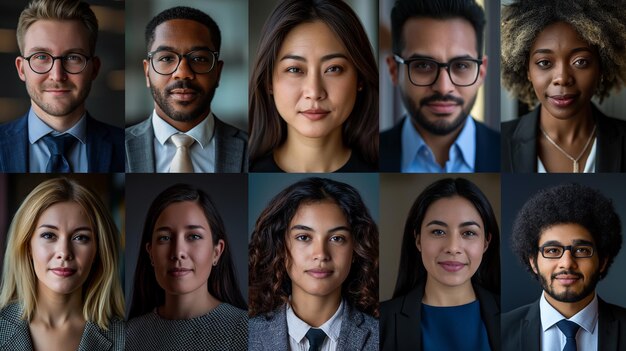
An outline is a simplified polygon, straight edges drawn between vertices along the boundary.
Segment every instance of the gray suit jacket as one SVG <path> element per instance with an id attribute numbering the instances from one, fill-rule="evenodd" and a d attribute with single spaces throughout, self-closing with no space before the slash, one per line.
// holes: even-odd
<path id="1" fill-rule="evenodd" d="M 214 133 L 216 149 L 215 162 L 215 173 L 242 173 L 248 171 L 247 133 L 240 130 L 221 121 L 216 116 L 215 120 Z M 149 118 L 136 125 L 126 128 L 125 136 L 126 154 L 126 173 L 155 173 L 156 171 L 154 152 L 154 133 L 150 118 Z"/>
<path id="2" fill-rule="evenodd" d="M 0 350 L 7 351 L 28 351 L 33 349 L 28 322 L 20 318 L 22 312 L 22 308 L 20 304 L 16 303 L 7 306 L 0 311 Z M 78 351 L 123 351 L 125 340 L 125 326 L 123 321 L 118 319 L 112 319 L 109 324 L 109 330 L 105 331 L 101 329 L 94 323 L 90 321 L 87 322 L 80 341 Z"/>
<path id="3" fill-rule="evenodd" d="M 353 307 L 346 303 L 346 308 L 343 316 L 337 349 L 343 351 L 379 351 L 379 325 L 378 320 L 373 317 L 359 311 Z M 286 307 L 287 306 L 283 305 L 271 313 L 254 317 L 249 320 L 249 329 L 248 350 L 253 351 L 289 351 L 289 335 L 287 330 Z"/>

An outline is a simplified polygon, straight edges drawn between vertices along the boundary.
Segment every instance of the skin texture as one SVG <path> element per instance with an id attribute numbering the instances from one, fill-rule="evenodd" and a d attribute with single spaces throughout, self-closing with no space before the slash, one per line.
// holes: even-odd
<path id="1" fill-rule="evenodd" d="M 568 249 L 560 259 L 546 259 L 539 253 L 536 258 L 530 258 L 530 263 L 533 270 L 538 276 L 548 302 L 565 316 L 569 318 L 585 307 L 594 298 L 596 285 L 599 279 L 599 274 L 606 268 L 606 260 L 601 262 L 596 252 L 591 258 L 574 258 Z M 558 224 L 545 229 L 539 238 L 539 247 L 547 243 L 554 243 L 560 245 L 574 245 L 582 241 L 594 244 L 593 237 L 585 228 L 577 224 Z"/>
<path id="2" fill-rule="evenodd" d="M 143 60 L 143 66 L 146 79 L 146 84 L 150 89 L 155 102 L 155 108 L 157 115 L 180 131 L 186 132 L 201 122 L 211 111 L 210 105 L 218 85 L 224 61 L 217 61 L 214 67 L 209 73 L 197 74 L 193 72 L 185 59 L 182 60 L 176 71 L 169 75 L 162 75 L 155 72 L 148 60 Z M 192 20 L 177 19 L 164 22 L 156 27 L 154 41 L 149 51 L 165 48 L 180 54 L 184 54 L 201 48 L 216 51 L 216 47 L 212 42 L 209 29 L 201 23 Z"/>
<path id="3" fill-rule="evenodd" d="M 301 205 L 291 221 L 286 234 L 287 248 L 290 254 L 287 266 L 288 274 L 292 282 L 292 297 L 291 304 L 298 316 L 312 325 L 319 326 L 333 315 L 339 306 L 341 298 L 341 287 L 350 272 L 354 244 L 348 223 L 342 211 L 334 202 L 325 201 Z"/>
<path id="4" fill-rule="evenodd" d="M 42 74 L 35 73 L 24 58 L 20 56 L 15 61 L 18 74 L 21 80 L 25 82 L 34 112 L 47 124 L 58 131 L 64 131 L 72 127 L 85 112 L 85 101 L 90 91 L 92 82 L 97 76 L 100 66 L 99 58 L 95 57 L 88 61 L 84 70 L 77 74 L 69 74 L 64 71 L 60 60 L 55 60 L 53 67 L 48 73 Z M 80 53 L 90 57 L 91 53 L 87 30 L 81 22 L 75 21 L 39 20 L 32 24 L 25 33 L 23 57 L 27 57 L 36 52 L 46 52 L 54 56 L 61 56 L 70 53 Z"/>
<path id="5" fill-rule="evenodd" d="M 426 288 L 424 302 L 428 304 L 445 306 L 462 304 L 476 300 L 470 280 L 479 267 L 482 260 L 483 253 L 487 250 L 489 243 L 489 235 L 484 232 L 484 224 L 476 208 L 465 198 L 458 196 L 443 198 L 432 203 L 426 212 L 419 232 L 416 236 L 416 245 L 421 254 L 423 263 L 427 273 Z"/>

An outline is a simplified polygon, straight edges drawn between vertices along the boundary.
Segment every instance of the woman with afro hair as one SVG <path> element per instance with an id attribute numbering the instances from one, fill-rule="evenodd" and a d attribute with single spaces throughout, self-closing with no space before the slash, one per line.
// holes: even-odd
<path id="1" fill-rule="evenodd" d="M 503 85 L 517 98 L 535 109 L 519 119 L 502 124 L 502 171 L 507 172 L 575 172 L 626 172 L 626 122 L 607 117 L 590 101 L 595 96 L 600 102 L 612 92 L 620 89 L 626 80 L 626 9 L 624 1 L 562 0 L 517 0 L 502 8 L 502 73 Z"/>

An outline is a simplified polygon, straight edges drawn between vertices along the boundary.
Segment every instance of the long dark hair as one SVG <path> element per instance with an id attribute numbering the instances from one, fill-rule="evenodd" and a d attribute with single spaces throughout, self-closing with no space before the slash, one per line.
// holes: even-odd
<path id="1" fill-rule="evenodd" d="M 500 257 L 499 253 L 500 241 L 499 227 L 493 210 L 487 198 L 477 186 L 465 178 L 446 178 L 435 182 L 427 187 L 417 198 L 411 208 L 406 221 L 402 243 L 399 272 L 393 297 L 405 295 L 419 284 L 425 280 L 427 273 L 422 261 L 421 254 L 416 247 L 414 233 L 419 232 L 426 212 L 432 203 L 440 199 L 460 196 L 472 203 L 478 212 L 485 226 L 485 232 L 492 236 L 487 250 L 483 255 L 482 261 L 477 271 L 472 278 L 473 282 L 496 294 L 500 293 Z"/>
<path id="2" fill-rule="evenodd" d="M 249 143 L 251 164 L 267 154 L 283 143 L 287 136 L 287 126 L 279 114 L 272 97 L 269 93 L 272 82 L 272 74 L 279 51 L 286 36 L 294 28 L 300 24 L 319 20 L 325 23 L 337 36 L 348 52 L 348 57 L 358 72 L 358 80 L 362 90 L 358 92 L 354 107 L 350 115 L 342 127 L 342 139 L 344 144 L 362 156 L 364 160 L 377 168 L 378 162 L 378 102 L 379 82 L 378 71 L 372 49 L 362 25 L 354 11 L 344 1 L 328 0 L 285 0 L 276 7 L 262 29 L 261 39 L 257 53 L 249 89 Z"/>
<path id="3" fill-rule="evenodd" d="M 342 295 L 351 305 L 364 312 L 378 317 L 378 229 L 356 189 L 347 184 L 324 178 L 307 178 L 289 186 L 274 197 L 258 218 L 254 229 L 249 247 L 249 312 L 251 316 L 268 313 L 282 305 L 288 303 L 291 292 L 291 280 L 288 275 L 286 266 L 289 255 L 286 245 L 286 232 L 290 222 L 301 204 L 315 203 L 320 201 L 331 200 L 341 209 L 349 224 L 354 242 L 353 260 L 348 276 L 342 285 Z"/>
<path id="4" fill-rule="evenodd" d="M 128 319 L 148 313 L 165 302 L 165 291 L 158 285 L 149 256 L 145 249 L 147 243 L 151 241 L 155 223 L 162 212 L 173 203 L 188 201 L 195 202 L 202 208 L 210 227 L 213 243 L 217 244 L 220 239 L 224 241 L 224 250 L 217 264 L 211 271 L 208 281 L 208 291 L 217 299 L 243 309 L 248 308 L 241 294 L 237 280 L 223 221 L 216 208 L 207 194 L 201 190 L 186 184 L 176 184 L 163 191 L 155 198 L 150 207 L 144 224 L 137 265 L 135 272 L 132 303 Z"/>

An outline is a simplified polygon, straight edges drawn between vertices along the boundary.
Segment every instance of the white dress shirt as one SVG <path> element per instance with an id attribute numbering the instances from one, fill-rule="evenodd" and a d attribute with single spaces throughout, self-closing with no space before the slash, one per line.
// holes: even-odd
<path id="1" fill-rule="evenodd" d="M 308 351 L 309 347 L 309 343 L 305 336 L 311 326 L 297 317 L 290 305 L 287 305 L 286 315 L 290 349 L 292 351 Z M 322 345 L 319 351 L 335 351 L 337 348 L 344 310 L 344 301 L 342 300 L 335 314 L 327 321 L 318 328 L 321 329 L 325 332 L 327 336 Z"/>
<path id="2" fill-rule="evenodd" d="M 562 351 L 566 343 L 566 338 L 556 324 L 561 320 L 564 319 L 577 323 L 580 327 L 576 337 L 577 346 L 578 350 L 593 351 L 597 351 L 598 339 L 598 299 L 596 294 L 592 301 L 580 311 L 569 319 L 566 318 L 559 312 L 546 300 L 544 291 L 540 299 L 540 311 L 542 332 L 541 339 L 541 351 Z"/>

